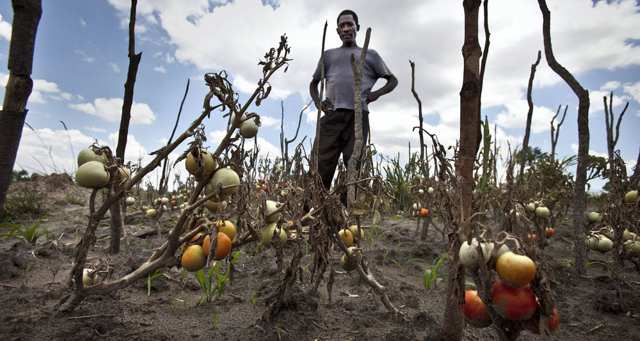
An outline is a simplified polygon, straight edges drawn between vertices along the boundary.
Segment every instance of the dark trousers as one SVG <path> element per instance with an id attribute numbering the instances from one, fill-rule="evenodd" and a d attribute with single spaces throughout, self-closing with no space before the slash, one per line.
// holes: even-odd
<path id="1" fill-rule="evenodd" d="M 318 170 L 325 188 L 329 191 L 338 162 L 340 154 L 342 153 L 345 166 L 348 164 L 354 149 L 355 138 L 354 125 L 354 119 L 355 115 L 353 110 L 345 109 L 337 109 L 326 114 L 320 120 L 320 135 L 318 165 Z M 369 127 L 368 112 L 363 112 L 363 145 L 366 144 L 369 131 Z"/>

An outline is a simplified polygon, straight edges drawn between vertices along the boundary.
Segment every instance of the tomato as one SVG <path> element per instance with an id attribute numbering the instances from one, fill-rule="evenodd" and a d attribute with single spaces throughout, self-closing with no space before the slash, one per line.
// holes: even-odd
<path id="1" fill-rule="evenodd" d="M 201 174 L 198 173 L 199 169 L 197 155 L 194 155 L 192 151 L 188 152 L 185 161 L 185 167 L 189 173 L 195 176 L 201 176 L 198 178 L 202 179 L 206 178 L 213 172 L 216 167 L 216 162 L 211 154 L 204 150 L 200 150 L 199 152 L 201 160 Z"/>
<path id="2" fill-rule="evenodd" d="M 461 244 L 459 252 L 459 256 L 460 262 L 465 268 L 472 270 L 476 268 L 479 264 L 479 254 L 477 250 L 478 244 L 478 240 L 475 238 L 473 238 L 470 244 L 465 241 Z M 481 245 L 483 256 L 485 262 L 489 262 L 494 246 L 494 244 L 490 242 L 482 242 Z"/>
<path id="3" fill-rule="evenodd" d="M 224 259 L 230 252 L 232 244 L 231 240 L 226 234 L 222 232 L 218 232 L 217 236 L 215 256 L 214 259 L 219 260 Z M 205 256 L 208 256 L 211 246 L 211 239 L 208 233 L 204 238 L 202 245 L 203 251 Z"/>
<path id="4" fill-rule="evenodd" d="M 479 296 L 476 290 L 465 290 L 465 301 L 463 305 L 463 312 L 468 322 L 472 325 L 476 327 L 483 328 L 488 326 L 492 324 L 492 321 L 487 311 L 486 306 Z"/>
<path id="5" fill-rule="evenodd" d="M 355 237 L 358 235 L 358 229 L 357 225 L 352 225 L 348 228 L 352 235 Z M 365 239 L 364 238 L 364 236 L 365 232 L 363 227 L 361 225 L 360 230 L 360 235 L 358 239 L 359 240 Z"/>
<path id="6" fill-rule="evenodd" d="M 513 287 L 522 287 L 528 285 L 535 276 L 536 272 L 536 264 L 528 256 L 518 255 L 512 252 L 506 252 L 497 259 L 496 266 L 496 270 L 503 281 Z"/>
<path id="7" fill-rule="evenodd" d="M 633 190 L 628 192 L 627 192 L 624 197 L 624 202 L 627 203 L 634 203 L 638 198 L 639 194 L 638 190 Z"/>
<path id="8" fill-rule="evenodd" d="M 502 317 L 510 320 L 519 321 L 526 320 L 532 317 L 536 310 L 538 305 L 533 291 L 529 286 L 517 288 L 514 288 L 501 281 L 497 281 L 493 284 L 491 293 L 492 297 L 492 301 L 496 310 Z"/>
<path id="9" fill-rule="evenodd" d="M 551 213 L 550 212 L 550 211 L 547 207 L 543 206 L 539 206 L 535 209 L 535 213 L 537 217 L 544 218 L 549 218 Z"/>
<path id="10" fill-rule="evenodd" d="M 232 242 L 235 238 L 237 231 L 235 226 L 231 221 L 227 220 L 221 221 L 223 220 L 219 220 L 218 222 L 217 220 L 216 226 L 218 230 L 218 232 L 221 232 L 227 235 Z"/>
<path id="11" fill-rule="evenodd" d="M 110 178 L 110 174 L 106 169 L 103 163 L 96 161 L 89 161 L 84 163 L 77 169 L 75 177 L 76 181 L 78 185 L 87 188 L 93 188 L 97 189 L 106 186 L 109 182 Z"/>
<path id="12" fill-rule="evenodd" d="M 214 259 L 219 260 L 223 259 L 229 255 L 231 251 L 232 242 L 230 238 L 226 234 L 222 232 L 218 232 L 217 239 L 215 255 Z"/>
<path id="13" fill-rule="evenodd" d="M 206 261 L 206 257 L 204 253 L 203 248 L 199 245 L 189 245 L 185 250 L 182 255 L 181 259 L 181 263 L 182 267 L 191 272 L 197 271 L 204 267 Z"/>
<path id="14" fill-rule="evenodd" d="M 212 178 L 207 187 L 208 192 L 215 190 L 219 187 L 221 187 L 221 194 L 226 195 L 235 193 L 238 189 L 240 183 L 240 179 L 238 174 L 232 169 L 227 167 L 228 168 L 219 168 L 214 174 Z"/>
<path id="15" fill-rule="evenodd" d="M 545 228 L 545 236 L 548 238 L 553 237 L 555 234 L 555 229 L 552 227 L 549 227 Z"/>
<path id="16" fill-rule="evenodd" d="M 252 138 L 256 136 L 258 132 L 259 122 L 256 117 L 255 117 L 243 121 L 241 125 L 240 126 L 240 134 L 245 138 Z"/>
<path id="17" fill-rule="evenodd" d="M 279 220 L 281 215 L 280 212 L 276 213 L 278 209 L 282 206 L 282 204 L 278 202 L 270 200 L 266 200 L 265 205 L 265 217 L 267 223 L 273 223 Z"/>
<path id="18" fill-rule="evenodd" d="M 352 247 L 354 243 L 354 239 L 352 234 L 350 230 L 348 229 L 341 229 L 338 233 L 339 236 L 342 241 L 345 245 L 347 247 Z"/>

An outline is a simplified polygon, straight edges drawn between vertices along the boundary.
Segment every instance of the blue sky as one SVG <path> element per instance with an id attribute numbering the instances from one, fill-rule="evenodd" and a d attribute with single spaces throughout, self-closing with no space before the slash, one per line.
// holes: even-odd
<path id="1" fill-rule="evenodd" d="M 136 32 L 136 52 L 143 52 L 135 88 L 133 120 L 126 158 L 135 159 L 160 147 L 170 134 L 187 79 L 192 80 L 180 127 L 184 127 L 199 113 L 206 90 L 202 80 L 204 73 L 227 69 L 242 99 L 248 97 L 261 73 L 256 61 L 285 33 L 289 36 L 292 61 L 288 72 L 271 79 L 274 90 L 270 99 L 254 110 L 264 117 L 259 142 L 262 150 L 272 154 L 279 151 L 280 100 L 284 101 L 286 131 L 292 135 L 300 108 L 309 100 L 308 83 L 318 58 L 324 20 L 329 22 L 327 48 L 340 44 L 335 31 L 335 16 L 346 5 L 340 1 L 291 0 L 287 1 L 244 0 L 228 1 L 195 0 L 187 2 L 166 0 L 142 1 L 138 5 L 138 26 Z M 27 121 L 38 133 L 25 128 L 16 166 L 32 172 L 72 171 L 74 166 L 69 141 L 76 152 L 94 139 L 114 145 L 128 63 L 127 46 L 128 0 L 70 0 L 54 2 L 43 0 L 43 14 L 38 31 L 32 77 L 37 81 L 30 101 Z M 461 1 L 406 1 L 396 2 L 355 0 L 347 5 L 359 13 L 362 29 L 357 38 L 362 44 L 366 27 L 374 28 L 370 48 L 376 49 L 399 79 L 399 86 L 394 92 L 371 105 L 372 140 L 384 154 L 406 153 L 408 140 L 415 147 L 419 141 L 410 128 L 417 123 L 417 106 L 411 94 L 409 59 L 416 61 L 416 87 L 422 99 L 428 128 L 437 133 L 445 143 L 454 143 L 458 133 L 459 97 L 462 69 L 460 50 L 462 44 L 463 16 Z M 591 152 L 606 153 L 602 96 L 613 89 L 619 104 L 630 103 L 621 131 L 619 147 L 625 160 L 635 163 L 640 141 L 635 135 L 640 125 L 640 15 L 637 1 L 548 0 L 552 13 L 552 37 L 557 58 L 591 93 Z M 503 148 L 521 143 L 526 112 L 526 87 L 530 66 L 542 45 L 540 12 L 535 1 L 526 4 L 505 0 L 491 0 L 490 5 L 491 44 L 483 98 L 483 113 L 499 126 L 498 138 Z M 547 67 L 544 53 L 536 78 L 533 96 L 536 107 L 531 144 L 549 151 L 549 120 L 560 103 L 570 105 L 558 148 L 560 156 L 574 154 L 577 141 L 576 111 L 577 100 L 569 88 Z M 6 66 L 12 12 L 9 1 L 0 4 L 0 61 Z M 224 127 L 221 119 L 206 122 L 210 146 L 215 147 Z M 303 119 L 302 133 L 311 136 L 315 125 L 315 111 L 310 109 Z M 0 70 L 0 81 L 6 82 L 7 68 Z M 59 120 L 64 121 L 71 131 L 67 135 Z"/>

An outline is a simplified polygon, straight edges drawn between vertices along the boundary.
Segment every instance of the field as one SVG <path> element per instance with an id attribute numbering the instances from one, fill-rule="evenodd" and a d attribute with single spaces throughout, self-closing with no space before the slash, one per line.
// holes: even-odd
<path id="1" fill-rule="evenodd" d="M 436 258 L 447 251 L 441 235 L 432 228 L 426 242 L 415 238 L 416 217 L 386 216 L 377 228 L 368 228 L 372 236 L 366 240 L 364 248 L 374 273 L 387 288 L 391 300 L 409 316 L 406 321 L 395 319 L 357 274 L 342 271 L 336 251 L 330 262 L 337 270 L 331 303 L 323 285 L 316 296 L 304 295 L 302 291 L 309 288 L 308 257 L 303 258 L 302 284 L 291 295 L 289 305 L 271 323 L 262 318 L 266 311 L 265 299 L 283 279 L 284 271 L 278 271 L 273 249 L 257 250 L 254 244 L 243 247 L 231 282 L 222 295 L 211 302 L 199 305 L 200 289 L 192 274 L 174 268 L 162 270 L 164 275 L 153 279 L 149 295 L 146 278 L 111 295 L 90 298 L 71 314 L 56 314 L 56 306 L 65 291 L 75 245 L 86 222 L 86 202 L 90 191 L 75 186 L 69 177 L 53 175 L 13 184 L 12 191 L 29 188 L 45 198 L 46 217 L 39 225 L 49 232 L 34 245 L 18 238 L 0 239 L 0 317 L 0 333 L 4 340 L 56 340 L 117 339 L 130 338 L 144 340 L 209 339 L 250 340 L 432 340 L 434 331 L 441 325 L 446 285 L 444 280 L 438 279 L 435 288 L 425 289 L 423 271 L 432 267 Z M 561 328 L 550 338 L 554 340 L 640 340 L 640 276 L 635 268 L 627 266 L 621 291 L 623 306 L 613 305 L 614 283 L 601 266 L 593 262 L 584 278 L 576 278 L 572 271 L 571 243 L 572 237 L 568 227 L 561 225 L 547 248 L 553 293 L 561 318 Z M 154 233 L 143 238 L 134 237 L 137 232 L 149 230 L 152 221 L 133 211 L 127 225 L 121 253 L 115 256 L 106 254 L 109 225 L 107 219 L 99 226 L 97 247 L 88 256 L 90 262 L 104 257 L 113 267 L 116 277 L 133 270 L 164 240 Z M 466 340 L 492 340 L 496 337 L 491 330 L 468 327 L 463 331 Z M 176 219 L 174 211 L 161 218 L 162 225 Z M 520 340 L 544 339 L 525 331 Z M 590 253 L 591 260 L 607 260 L 598 254 Z M 446 262 L 438 277 L 445 276 Z"/>

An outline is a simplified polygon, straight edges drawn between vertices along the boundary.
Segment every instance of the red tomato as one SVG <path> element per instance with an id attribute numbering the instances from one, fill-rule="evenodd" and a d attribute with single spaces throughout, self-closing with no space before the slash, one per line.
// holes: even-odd
<path id="1" fill-rule="evenodd" d="M 552 227 L 549 227 L 545 228 L 545 234 L 547 238 L 553 237 L 555 234 L 555 229 Z"/>
<path id="2" fill-rule="evenodd" d="M 476 327 L 483 328 L 488 326 L 492 324 L 492 322 L 485 305 L 475 290 L 465 290 L 465 302 L 463 305 L 463 312 L 468 322 L 472 325 Z"/>
<path id="3" fill-rule="evenodd" d="M 507 285 L 501 281 L 496 281 L 492 287 L 492 300 L 496 310 L 502 317 L 511 320 L 517 320 L 521 321 L 531 318 L 537 309 L 537 303 L 536 298 L 532 290 L 529 286 L 518 288 L 514 288 Z"/>

